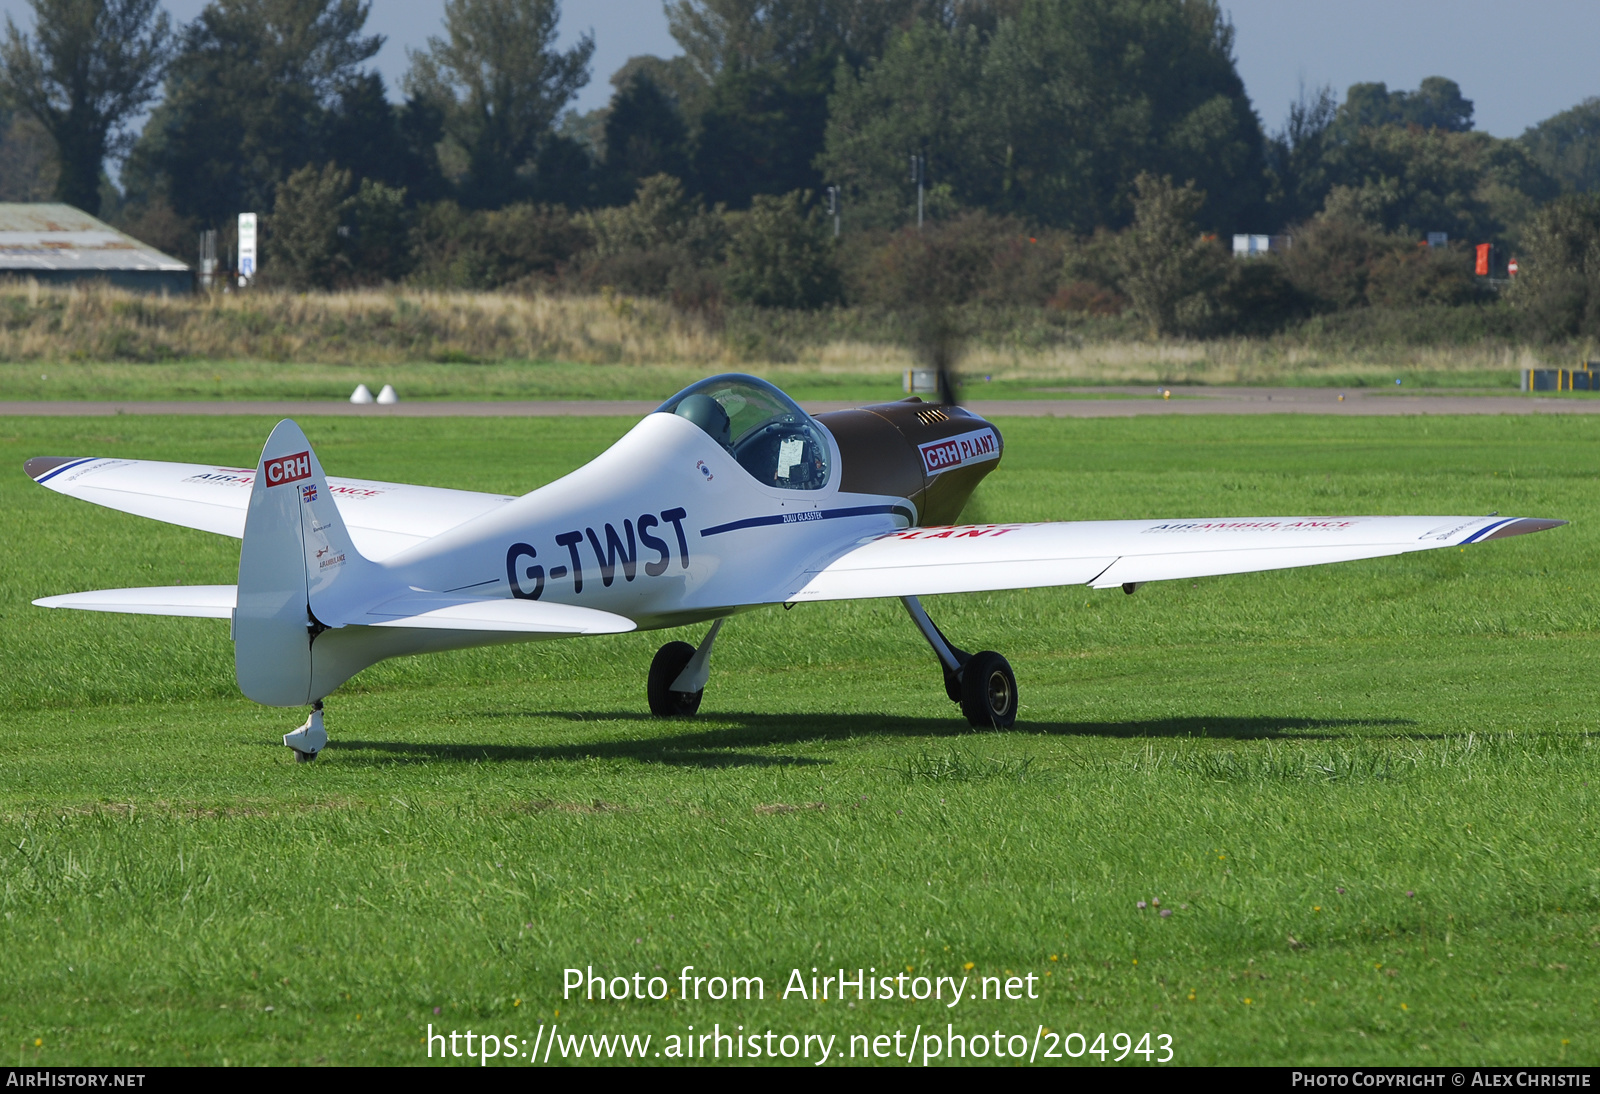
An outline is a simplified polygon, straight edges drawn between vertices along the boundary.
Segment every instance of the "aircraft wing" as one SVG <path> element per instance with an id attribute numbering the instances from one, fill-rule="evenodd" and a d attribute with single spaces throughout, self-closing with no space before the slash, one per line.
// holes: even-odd
<path id="1" fill-rule="evenodd" d="M 966 592 L 1071 585 L 1111 588 L 1150 581 L 1241 573 L 1347 561 L 1438 548 L 1463 546 L 1560 526 L 1564 520 L 1492 517 L 1271 517 L 1228 519 L 1070 522 L 907 529 L 867 540 L 802 577 L 802 586 L 787 599 L 797 602 Z"/>
<path id="2" fill-rule="evenodd" d="M 135 515 L 238 538 L 242 537 L 254 469 L 112 458 L 37 457 L 26 461 L 25 470 L 36 482 L 59 493 Z M 330 478 L 326 481 L 358 551 L 371 560 L 381 560 L 515 499 L 510 496 L 367 480 Z"/>

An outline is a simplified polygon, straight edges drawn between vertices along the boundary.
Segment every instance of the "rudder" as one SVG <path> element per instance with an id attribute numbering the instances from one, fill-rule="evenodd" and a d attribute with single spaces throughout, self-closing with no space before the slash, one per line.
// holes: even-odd
<path id="1" fill-rule="evenodd" d="M 237 606 L 234 619 L 236 681 L 244 695 L 267 706 L 299 706 L 323 696 L 313 694 L 313 642 L 322 629 L 343 626 L 382 585 L 374 579 L 378 568 L 355 550 L 329 489 L 325 475 L 305 435 L 294 421 L 285 419 L 273 429 L 258 461 L 241 544 Z"/>

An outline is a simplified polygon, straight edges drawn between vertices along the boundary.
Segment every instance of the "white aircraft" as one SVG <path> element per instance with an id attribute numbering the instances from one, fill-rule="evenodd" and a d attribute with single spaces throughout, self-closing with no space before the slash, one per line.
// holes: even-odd
<path id="1" fill-rule="evenodd" d="M 385 658 L 492 644 L 712 623 L 698 647 L 677 641 L 661 646 L 648 671 L 648 706 L 657 716 L 692 715 L 700 706 L 714 641 L 726 617 L 761 606 L 897 596 L 943 665 L 945 689 L 973 726 L 1010 727 L 1019 696 L 1011 668 L 998 652 L 965 653 L 942 634 L 918 602 L 922 595 L 1072 585 L 1132 592 L 1141 583 L 1328 563 L 1477 543 L 1556 527 L 1564 521 L 1490 516 L 1268 517 L 953 526 L 978 482 L 1001 462 L 1004 441 L 995 426 L 957 406 L 909 400 L 811 416 L 777 388 L 752 376 L 729 374 L 706 379 L 675 395 L 592 462 L 521 497 L 327 477 L 305 435 L 292 420 L 275 426 L 254 469 L 91 457 L 29 459 L 25 471 L 48 489 L 110 508 L 242 539 L 237 585 L 118 589 L 48 597 L 33 602 L 44 607 L 230 619 L 238 687 L 266 706 L 312 706 L 307 722 L 283 739 L 301 761 L 312 760 L 327 742 L 321 703 L 339 684 Z"/>

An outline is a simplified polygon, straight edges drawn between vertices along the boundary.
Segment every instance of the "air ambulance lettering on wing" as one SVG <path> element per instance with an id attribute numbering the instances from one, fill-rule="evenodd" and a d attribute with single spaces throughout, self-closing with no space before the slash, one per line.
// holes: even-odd
<path id="1" fill-rule="evenodd" d="M 918 445 L 918 451 L 921 456 L 925 473 L 931 475 L 975 463 L 999 458 L 1000 445 L 997 433 L 990 427 L 964 434 Z"/>
<path id="2" fill-rule="evenodd" d="M 1145 529 L 1142 534 L 1185 532 L 1248 531 L 1256 532 L 1299 531 L 1327 531 L 1348 528 L 1360 523 L 1359 519 L 1326 518 L 1289 521 L 1277 520 L 1233 520 L 1180 522 L 1164 523 Z"/>
<path id="3" fill-rule="evenodd" d="M 584 590 L 584 544 L 591 550 L 599 574 L 603 587 L 611 587 L 620 569 L 625 582 L 634 582 L 641 567 L 647 576 L 657 577 L 667 572 L 673 559 L 672 541 L 654 531 L 671 527 L 681 569 L 688 569 L 690 554 L 683 523 L 688 511 L 678 506 L 656 514 L 642 513 L 636 521 L 623 519 L 621 529 L 607 521 L 599 531 L 592 527 L 560 533 L 554 537 L 556 547 L 565 549 L 570 565 L 551 566 L 547 571 L 543 565 L 532 561 L 540 557 L 532 544 L 518 542 L 509 546 L 506 557 L 507 581 L 513 598 L 539 600 L 548 582 L 571 578 L 575 595 Z M 656 558 L 640 561 L 641 548 L 656 554 Z"/>
<path id="4" fill-rule="evenodd" d="M 276 486 L 301 480 L 311 477 L 310 455 L 309 451 L 265 461 L 264 472 L 268 486 Z"/>

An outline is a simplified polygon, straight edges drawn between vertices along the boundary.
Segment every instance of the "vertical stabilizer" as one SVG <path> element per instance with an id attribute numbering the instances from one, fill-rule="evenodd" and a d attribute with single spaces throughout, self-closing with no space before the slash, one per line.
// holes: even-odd
<path id="1" fill-rule="evenodd" d="M 234 620 L 236 678 L 242 693 L 259 704 L 296 707 L 322 697 L 313 693 L 313 644 L 317 634 L 330 627 L 343 627 L 360 607 L 381 591 L 379 568 L 356 551 L 328 487 L 323 470 L 303 432 L 292 420 L 283 420 L 269 436 L 256 469 L 241 546 L 237 607 Z"/>

